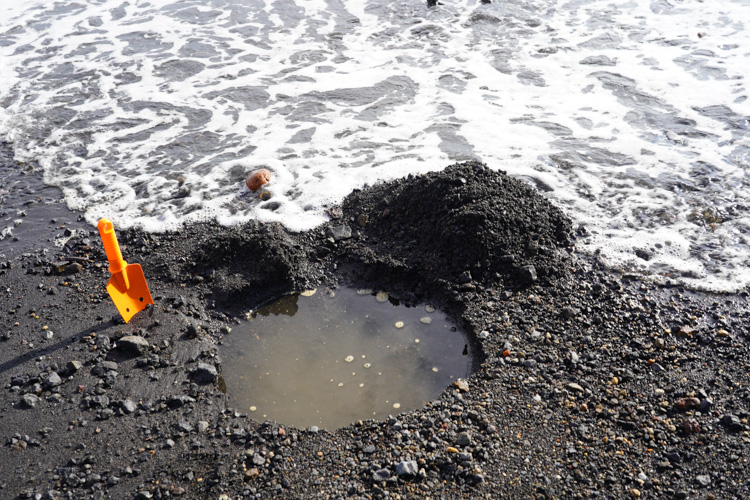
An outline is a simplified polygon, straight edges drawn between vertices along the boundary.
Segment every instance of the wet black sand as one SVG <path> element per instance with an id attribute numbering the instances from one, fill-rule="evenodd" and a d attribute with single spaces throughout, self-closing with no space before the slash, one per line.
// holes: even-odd
<path id="1" fill-rule="evenodd" d="M 173 234 L 155 235 L 126 230 L 118 235 L 127 260 L 143 264 L 156 304 L 127 324 L 121 322 L 104 288 L 109 276 L 98 233 L 61 204 L 56 190 L 42 186 L 39 172 L 13 162 L 5 145 L 0 156 L 0 229 L 13 228 L 0 243 L 0 440 L 0 497 L 5 498 L 454 498 L 749 498 L 750 418 L 750 314 L 746 293 L 713 295 L 660 286 L 606 271 L 574 251 L 576 229 L 562 213 L 521 183 L 472 163 L 354 193 L 339 207 L 331 207 L 331 223 L 303 234 L 289 234 L 280 226 L 251 223 L 234 229 L 198 224 Z M 220 391 L 223 381 L 217 346 L 238 315 L 281 293 L 343 283 L 385 290 L 404 302 L 433 302 L 464 325 L 481 355 L 465 387 L 450 387 L 426 408 L 380 421 L 357 422 L 341 430 L 296 429 L 251 419 Z M 148 346 L 128 343 L 124 336 L 140 336 Z"/>

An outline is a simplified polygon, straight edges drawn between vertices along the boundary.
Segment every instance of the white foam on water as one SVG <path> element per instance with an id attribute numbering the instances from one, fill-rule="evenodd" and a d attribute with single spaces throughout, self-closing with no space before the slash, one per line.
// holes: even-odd
<path id="1" fill-rule="evenodd" d="M 429 9 L 424 2 L 340 1 L 156 0 L 115 5 L 107 1 L 83 2 L 5 1 L 0 10 L 0 135 L 13 142 L 19 159 L 40 162 L 47 182 L 61 188 L 70 207 L 82 210 L 90 223 L 105 215 L 121 227 L 136 225 L 158 232 L 205 218 L 232 225 L 251 219 L 282 223 L 294 230 L 306 230 L 326 220 L 326 209 L 364 185 L 443 168 L 454 161 L 477 159 L 536 185 L 583 227 L 577 246 L 615 268 L 676 280 L 698 289 L 735 290 L 750 284 L 750 178 L 750 106 L 745 78 L 750 72 L 750 41 L 744 0 L 703 2 L 581 0 L 482 4 L 475 0 L 461 0 Z M 272 170 L 271 198 L 264 201 L 244 188 L 244 177 L 260 166 Z"/>

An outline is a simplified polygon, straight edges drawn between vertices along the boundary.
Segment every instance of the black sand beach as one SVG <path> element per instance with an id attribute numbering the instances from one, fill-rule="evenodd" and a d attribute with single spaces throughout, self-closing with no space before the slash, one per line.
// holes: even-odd
<path id="1" fill-rule="evenodd" d="M 750 423 L 750 312 L 746 294 L 694 293 L 675 286 L 661 286 L 607 270 L 574 250 L 579 228 L 529 186 L 475 163 L 451 166 L 442 171 L 353 192 L 340 206 L 330 208 L 331 222 L 305 233 L 290 233 L 280 226 L 252 222 L 231 228 L 199 223 L 175 233 L 149 234 L 130 229 L 117 234 L 127 260 L 142 263 L 156 304 L 123 324 L 105 289 L 110 273 L 97 231 L 61 203 L 59 191 L 42 184 L 40 171 L 14 162 L 7 144 L 0 154 L 0 230 L 7 228 L 0 243 L 0 425 L 3 451 L 0 455 L 0 497 L 5 498 L 536 498 L 749 498 Z M 242 314 L 281 293 L 346 284 L 384 290 L 406 304 L 433 303 L 464 327 L 479 354 L 474 374 L 421 409 L 378 420 L 359 421 L 339 430 L 298 429 L 252 419 L 225 394 L 218 344 Z"/>

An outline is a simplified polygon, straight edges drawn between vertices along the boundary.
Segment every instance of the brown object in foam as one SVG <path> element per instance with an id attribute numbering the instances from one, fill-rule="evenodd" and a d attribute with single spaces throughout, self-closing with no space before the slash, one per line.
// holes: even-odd
<path id="1" fill-rule="evenodd" d="M 271 177 L 271 172 L 266 169 L 260 169 L 252 174 L 246 179 L 246 184 L 249 189 L 254 192 L 270 181 Z"/>

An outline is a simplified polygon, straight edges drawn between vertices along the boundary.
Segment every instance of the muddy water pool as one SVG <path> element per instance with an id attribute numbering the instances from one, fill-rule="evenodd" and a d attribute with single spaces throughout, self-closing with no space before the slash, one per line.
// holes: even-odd
<path id="1" fill-rule="evenodd" d="M 379 419 L 418 408 L 435 399 L 455 380 L 469 375 L 473 360 L 470 344 L 463 333 L 441 312 L 426 304 L 408 307 L 389 297 L 387 293 L 337 287 L 284 296 L 254 311 L 247 321 L 235 327 L 222 341 L 223 377 L 234 406 L 260 420 L 274 420 L 290 426 L 335 429 L 356 421 L 370 418 Z"/>

